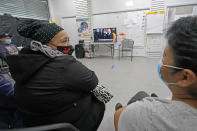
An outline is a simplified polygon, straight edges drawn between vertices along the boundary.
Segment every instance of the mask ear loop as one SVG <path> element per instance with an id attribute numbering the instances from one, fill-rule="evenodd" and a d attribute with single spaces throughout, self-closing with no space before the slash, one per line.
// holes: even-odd
<path id="1" fill-rule="evenodd" d="M 168 65 L 163 64 L 163 66 L 176 69 L 183 70 L 184 68 L 174 66 Z"/>

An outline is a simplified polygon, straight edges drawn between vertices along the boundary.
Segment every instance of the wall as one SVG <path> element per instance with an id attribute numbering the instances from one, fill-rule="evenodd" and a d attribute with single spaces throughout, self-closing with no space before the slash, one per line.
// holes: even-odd
<path id="1" fill-rule="evenodd" d="M 133 6 L 126 6 L 126 3 L 132 0 L 92 0 L 92 13 L 94 14 L 110 12 L 115 12 L 119 11 L 132 10 L 138 9 L 149 8 L 151 7 L 151 0 L 133 0 L 133 2 Z M 54 20 L 55 19 L 58 17 L 69 17 L 76 16 L 76 12 L 74 0 L 48 0 L 51 16 Z M 104 3 L 106 4 L 103 4 Z"/>
<path id="2" fill-rule="evenodd" d="M 197 0 L 165 0 L 165 5 L 168 6 L 182 5 L 195 4 L 197 4 Z"/>
<path id="3" fill-rule="evenodd" d="M 119 11 L 132 10 L 137 9 L 150 8 L 151 6 L 151 0 L 92 0 L 92 13 L 95 14 L 110 12 L 115 12 Z M 131 6 L 126 6 L 126 3 L 131 5 Z M 133 4 L 133 7 L 132 5 Z"/>
<path id="4" fill-rule="evenodd" d="M 151 0 L 92 0 L 92 15 L 93 13 L 92 26 L 93 28 L 106 27 L 118 27 L 118 34 L 122 29 L 122 17 L 121 13 L 125 14 L 123 13 L 131 12 L 134 10 L 144 9 L 151 8 Z M 70 18 L 74 19 L 76 15 L 76 10 L 74 0 L 48 0 L 50 8 L 51 15 L 51 19 L 56 21 L 55 22 L 58 24 L 67 29 L 64 30 L 70 31 L 67 33 L 73 36 L 73 40 L 76 35 L 76 32 L 73 30 L 77 30 L 75 25 L 71 26 L 66 26 L 74 24 L 74 23 L 71 24 L 67 22 L 71 21 L 74 22 L 74 20 L 69 20 Z M 191 4 L 197 3 L 197 1 L 195 0 L 165 0 L 165 6 L 167 6 Z M 130 3 L 130 6 L 127 6 L 126 3 L 131 1 L 134 3 Z M 121 39 L 118 39 L 118 43 L 120 43 Z M 72 43 L 76 43 L 76 41 L 72 40 Z M 136 42 L 136 44 L 141 44 L 141 42 Z M 69 32 L 72 31 L 74 32 Z"/>
<path id="5" fill-rule="evenodd" d="M 74 45 L 78 44 L 79 39 L 78 34 L 76 20 L 76 18 L 68 18 L 64 19 L 61 19 L 61 24 L 65 31 L 66 32 L 67 32 L 69 37 L 70 43 L 71 44 L 74 46 Z"/>
<path id="6" fill-rule="evenodd" d="M 52 20 L 56 22 L 56 24 L 57 24 L 64 28 L 64 29 L 68 34 L 70 38 L 70 42 L 73 46 L 74 45 L 79 42 L 78 41 L 77 31 L 76 20 L 75 15 L 76 17 L 76 10 L 74 0 L 48 0 L 49 9 L 51 14 L 50 16 L 51 16 L 50 20 Z"/>
<path id="7" fill-rule="evenodd" d="M 121 28 L 124 23 L 124 19 L 123 14 L 125 14 L 129 11 L 141 9 L 150 8 L 151 4 L 151 0 L 133 0 L 133 6 L 126 6 L 126 2 L 132 1 L 130 0 L 92 0 L 92 9 L 93 19 L 92 24 L 93 28 L 106 27 L 117 27 L 117 29 L 119 34 L 119 31 L 125 32 L 125 26 L 124 29 Z M 75 40 L 74 37 L 76 37 L 76 32 L 77 28 L 74 23 L 69 23 L 70 21 L 74 22 L 75 17 L 76 15 L 76 11 L 75 4 L 74 0 L 48 0 L 50 10 L 51 14 L 51 19 L 55 21 L 58 25 L 62 26 L 68 33 L 71 38 L 71 43 L 76 43 L 78 39 L 78 36 Z M 135 44 L 137 45 L 142 44 L 140 45 L 145 46 L 143 41 L 140 42 L 136 42 Z M 116 47 L 120 43 L 121 39 L 118 39 L 118 43 L 116 43 Z M 143 47 L 142 51 L 143 53 L 139 53 L 142 55 L 146 54 L 144 52 L 144 47 Z M 137 53 L 134 49 L 134 54 L 138 53 L 138 50 Z M 107 14 L 99 14 L 101 13 L 109 13 Z M 144 39 L 144 36 L 142 36 L 142 40 Z M 102 54 L 104 53 L 100 53 L 98 54 Z M 108 53 L 108 51 L 105 52 Z M 111 19 L 106 19 L 109 18 Z"/>
<path id="8" fill-rule="evenodd" d="M 49 8 L 51 15 L 51 20 L 53 20 L 59 25 L 61 25 L 61 21 L 62 17 L 72 17 L 76 16 L 76 12 L 74 0 L 48 0 Z"/>
<path id="9" fill-rule="evenodd" d="M 116 13 L 105 14 L 95 15 L 93 16 L 92 25 L 92 27 L 93 29 L 98 28 L 110 28 L 115 27 L 117 30 L 117 34 L 124 33 L 127 35 L 125 37 L 128 39 L 133 39 L 134 41 L 134 48 L 133 55 L 136 56 L 145 56 L 144 33 L 145 15 L 148 10 L 141 10 L 139 11 L 124 12 Z M 117 38 L 117 42 L 115 44 L 115 49 L 118 49 L 119 46 L 117 46 L 121 43 L 122 39 L 118 34 Z M 99 54 L 104 54 L 104 52 L 100 52 Z M 129 53 L 128 53 L 129 55 L 131 54 Z"/>
<path id="10" fill-rule="evenodd" d="M 126 38 L 130 38 L 134 40 L 135 41 L 133 55 L 136 56 L 143 56 L 145 55 L 144 42 L 144 32 L 142 28 L 143 24 L 141 20 L 143 16 L 141 16 L 141 15 L 144 10 L 142 9 L 149 9 L 151 6 L 151 0 L 93 0 L 92 3 L 92 12 L 93 16 L 92 23 L 92 28 L 97 28 L 116 27 L 117 29 L 117 34 L 121 33 L 125 33 L 127 34 Z M 118 49 L 118 45 L 120 44 L 122 39 L 118 36 L 117 43 L 115 43 L 115 49 Z M 132 23 L 134 23 L 129 25 L 126 24 L 128 20 Z M 104 53 L 101 48 L 99 53 L 100 54 L 104 54 Z M 135 29 L 139 29 L 140 30 L 136 33 Z M 135 11 L 137 10 L 143 10 L 143 11 Z M 125 4 L 130 4 L 130 6 L 129 6 Z M 135 20 L 137 22 L 135 25 Z"/>

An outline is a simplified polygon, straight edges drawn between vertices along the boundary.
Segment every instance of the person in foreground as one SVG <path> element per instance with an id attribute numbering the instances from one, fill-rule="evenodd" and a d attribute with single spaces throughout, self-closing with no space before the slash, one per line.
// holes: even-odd
<path id="1" fill-rule="evenodd" d="M 160 99 L 156 97 L 148 97 L 119 109 L 115 114 L 114 118 L 116 131 L 180 131 L 195 131 L 197 128 L 197 17 L 185 17 L 177 20 L 168 30 L 166 36 L 168 42 L 166 46 L 161 60 L 158 65 L 158 71 L 159 75 L 162 80 L 168 87 L 171 91 L 173 96 L 171 100 Z"/>
<path id="2" fill-rule="evenodd" d="M 15 97 L 18 110 L 23 119 L 23 125 L 27 127 L 65 122 L 73 124 L 76 127 L 81 131 L 96 131 L 101 122 L 102 121 L 105 109 L 105 104 L 97 99 L 92 92 L 98 86 L 98 79 L 94 72 L 90 70 L 71 56 L 72 52 L 72 48 L 69 42 L 69 38 L 66 32 L 60 27 L 55 24 L 52 24 L 35 20 L 27 20 L 18 25 L 17 30 L 21 36 L 32 39 L 30 46 L 24 47 L 19 53 L 19 55 L 13 56 L 9 56 L 7 61 L 10 67 L 10 71 L 16 82 L 15 85 Z"/>

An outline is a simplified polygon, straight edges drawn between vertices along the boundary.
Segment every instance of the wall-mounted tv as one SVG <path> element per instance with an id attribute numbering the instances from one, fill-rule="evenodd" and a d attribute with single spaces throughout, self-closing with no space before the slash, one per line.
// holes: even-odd
<path id="1" fill-rule="evenodd" d="M 94 41 L 95 42 L 117 42 L 117 37 L 116 28 L 96 28 L 98 29 L 93 29 Z"/>

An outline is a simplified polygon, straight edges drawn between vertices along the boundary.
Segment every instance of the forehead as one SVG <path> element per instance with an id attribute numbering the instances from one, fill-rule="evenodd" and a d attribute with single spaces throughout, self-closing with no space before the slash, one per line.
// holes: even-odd
<path id="1" fill-rule="evenodd" d="M 5 38 L 5 39 L 9 39 L 12 38 L 8 36 L 6 37 Z"/>
<path id="2" fill-rule="evenodd" d="M 60 37 L 68 37 L 68 34 L 63 30 L 59 32 L 58 35 Z"/>
<path id="3" fill-rule="evenodd" d="M 1 39 L 10 39 L 10 37 L 9 36 L 5 36 L 7 37 L 0 38 Z"/>
<path id="4" fill-rule="evenodd" d="M 61 31 L 57 34 L 55 36 L 53 39 L 53 40 L 62 39 L 68 39 L 68 34 L 63 30 Z"/>
<path id="5" fill-rule="evenodd" d="M 173 52 L 169 45 L 167 44 L 165 48 L 163 54 L 164 52 L 164 56 L 165 62 L 166 60 L 169 64 L 173 64 L 174 62 L 174 57 Z"/>

